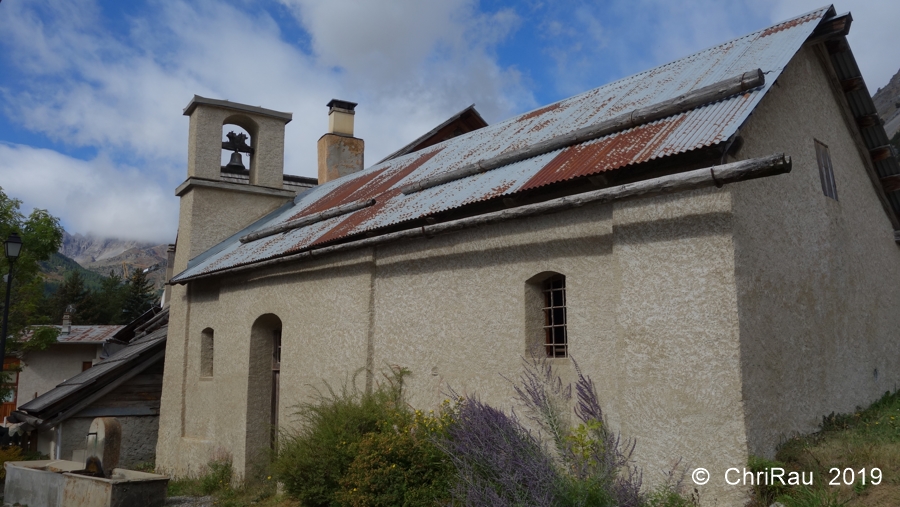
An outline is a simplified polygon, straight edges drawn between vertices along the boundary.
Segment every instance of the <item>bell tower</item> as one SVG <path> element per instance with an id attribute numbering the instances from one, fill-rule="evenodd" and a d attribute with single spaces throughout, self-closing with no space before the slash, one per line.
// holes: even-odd
<path id="1" fill-rule="evenodd" d="M 292 120 L 292 114 L 228 101 L 207 98 L 195 95 L 184 110 L 184 114 L 190 118 L 188 149 L 187 179 L 175 190 L 180 199 L 179 234 L 174 266 L 175 274 L 185 269 L 188 261 L 236 233 L 294 197 L 296 192 L 283 188 L 284 139 L 285 125 Z M 238 126 L 248 133 L 228 132 L 223 140 L 223 128 L 229 125 Z M 222 166 L 222 150 L 231 151 L 231 160 L 226 166 Z M 242 154 L 249 155 L 249 170 L 243 166 Z"/>

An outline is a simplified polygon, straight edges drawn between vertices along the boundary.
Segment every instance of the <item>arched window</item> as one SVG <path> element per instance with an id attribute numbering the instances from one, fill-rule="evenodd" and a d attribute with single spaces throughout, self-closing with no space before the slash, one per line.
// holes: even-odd
<path id="1" fill-rule="evenodd" d="M 563 358 L 568 357 L 568 348 L 566 302 L 566 279 L 563 274 L 552 272 L 543 272 L 529 279 L 526 285 L 526 328 L 528 336 L 528 350 L 534 354 L 543 354 L 550 358 Z"/>
<path id="2" fill-rule="evenodd" d="M 210 328 L 206 328 L 201 332 L 200 355 L 200 376 L 209 378 L 213 377 L 214 353 L 214 331 Z"/>

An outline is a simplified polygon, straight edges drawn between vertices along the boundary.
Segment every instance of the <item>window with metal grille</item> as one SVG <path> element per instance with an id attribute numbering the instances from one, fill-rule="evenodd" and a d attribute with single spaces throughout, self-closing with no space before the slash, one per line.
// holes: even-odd
<path id="1" fill-rule="evenodd" d="M 544 321 L 543 325 L 545 340 L 544 345 L 547 357 L 556 358 L 567 357 L 566 299 L 565 288 L 565 275 L 555 275 L 544 281 L 542 286 L 543 302 L 543 313 Z"/>
<path id="2" fill-rule="evenodd" d="M 838 201 L 832 162 L 828 146 L 821 142 L 814 139 L 817 159 L 822 187 L 824 195 Z"/>

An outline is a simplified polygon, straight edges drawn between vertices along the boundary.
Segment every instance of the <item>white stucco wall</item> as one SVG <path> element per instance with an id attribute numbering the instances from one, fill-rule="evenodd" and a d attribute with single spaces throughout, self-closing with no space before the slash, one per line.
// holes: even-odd
<path id="1" fill-rule="evenodd" d="M 130 468 L 136 465 L 154 462 L 159 420 L 158 416 L 125 416 L 114 418 L 120 423 L 122 430 L 121 452 L 118 466 L 122 468 Z M 89 443 L 94 441 L 86 439 L 94 417 L 74 417 L 62 422 L 60 458 L 64 460 L 72 460 L 74 451 L 86 450 Z M 38 439 L 38 452 L 48 455 L 52 460 L 55 456 L 58 434 L 55 428 L 39 432 Z"/>
<path id="2" fill-rule="evenodd" d="M 83 362 L 96 360 L 101 349 L 100 345 L 62 344 L 56 344 L 43 351 L 33 351 L 26 354 L 22 362 L 22 370 L 19 375 L 17 407 L 52 389 L 62 382 L 82 372 Z"/>
<path id="3" fill-rule="evenodd" d="M 281 427 L 296 424 L 289 407 L 309 399 L 327 383 L 335 387 L 369 364 L 379 371 L 396 364 L 410 369 L 408 399 L 415 408 L 436 408 L 450 387 L 508 409 L 514 405 L 511 386 L 504 378 L 517 377 L 528 345 L 527 312 L 526 279 L 550 270 L 566 275 L 570 353 L 595 382 L 610 423 L 627 438 L 637 439 L 635 457 L 651 485 L 675 465 L 708 468 L 714 478 L 722 478 L 727 467 L 744 467 L 749 453 L 769 455 L 786 433 L 809 430 L 830 410 L 848 410 L 897 385 L 896 319 L 898 255 L 888 224 L 871 188 L 816 59 L 804 49 L 741 131 L 747 143 L 737 155 L 743 159 L 783 151 L 794 159 L 794 173 L 713 189 L 611 205 L 593 205 L 566 212 L 405 242 L 173 288 L 157 459 L 161 469 L 180 475 L 197 471 L 213 456 L 229 452 L 241 472 L 257 453 L 244 438 L 248 427 L 269 424 L 268 411 L 248 411 L 248 397 L 260 396 L 249 386 L 251 327 L 260 316 L 273 313 L 282 321 Z M 811 137 L 831 145 L 841 202 L 829 202 L 821 193 Z M 700 489 L 704 505 L 744 505 L 747 491 L 715 479 Z M 205 328 L 214 329 L 214 378 L 200 378 L 200 336 Z M 179 244 L 178 272 L 188 261 Z M 565 361 L 558 361 L 565 376 L 573 374 Z"/>
<path id="4" fill-rule="evenodd" d="M 738 156 L 745 159 L 783 151 L 794 159 L 791 174 L 733 185 L 735 216 L 735 251 L 741 327 L 741 361 L 750 452 L 771 457 L 777 444 L 794 434 L 810 432 L 831 412 L 847 413 L 900 386 L 900 247 L 894 242 L 892 225 L 878 200 L 859 149 L 841 115 L 839 96 L 834 92 L 822 59 L 812 48 L 805 48 L 795 57 L 741 132 L 747 141 Z M 828 145 L 833 163 L 838 201 L 823 195 L 814 145 L 814 138 Z"/>
<path id="5" fill-rule="evenodd" d="M 436 408 L 450 386 L 508 409 L 513 406 L 512 389 L 503 376 L 516 377 L 526 350 L 525 282 L 545 270 L 566 274 L 571 354 L 594 379 L 611 423 L 627 437 L 637 439 L 636 459 L 645 467 L 648 484 L 656 481 L 679 460 L 723 468 L 746 460 L 738 355 L 738 329 L 731 234 L 730 195 L 726 190 L 710 190 L 614 206 L 590 206 L 573 211 L 332 257 L 309 264 L 284 267 L 173 291 L 158 451 L 159 466 L 176 473 L 194 472 L 224 448 L 241 468 L 257 450 L 245 448 L 243 436 L 248 424 L 267 424 L 268 413 L 247 416 L 249 329 L 261 314 L 275 313 L 283 322 L 281 407 L 290 407 L 308 399 L 327 382 L 336 387 L 367 364 L 367 349 L 377 370 L 398 364 L 410 369 L 409 400 L 415 407 Z M 214 378 L 200 379 L 200 336 L 208 326 L 215 330 Z M 707 493 L 716 498 L 744 498 L 732 489 Z M 290 408 L 281 409 L 280 425 L 294 423 Z M 572 368 L 560 360 L 568 375 Z"/>

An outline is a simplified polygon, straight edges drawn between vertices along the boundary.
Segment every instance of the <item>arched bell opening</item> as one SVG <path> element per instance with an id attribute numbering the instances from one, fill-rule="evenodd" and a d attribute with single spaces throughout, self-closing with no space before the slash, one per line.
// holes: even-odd
<path id="1" fill-rule="evenodd" d="M 228 117 L 223 121 L 222 132 L 222 147 L 221 162 L 223 173 L 231 175 L 249 176 L 249 172 L 254 170 L 255 151 L 259 129 L 258 124 L 246 115 L 236 114 Z"/>

